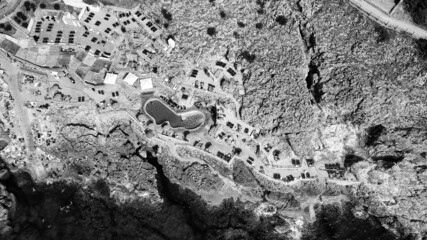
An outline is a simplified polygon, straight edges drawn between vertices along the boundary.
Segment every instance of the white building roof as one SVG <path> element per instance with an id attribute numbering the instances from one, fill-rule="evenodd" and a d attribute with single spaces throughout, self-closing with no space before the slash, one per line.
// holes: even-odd
<path id="1" fill-rule="evenodd" d="M 106 73 L 104 80 L 104 84 L 115 84 L 117 79 L 118 75 L 114 73 Z"/>
<path id="2" fill-rule="evenodd" d="M 77 27 L 81 27 L 81 25 L 78 19 L 78 18 L 71 14 L 72 13 L 66 12 L 68 13 L 65 13 L 62 19 L 62 21 L 64 24 L 73 26 Z"/>
<path id="3" fill-rule="evenodd" d="M 64 0 L 64 3 L 67 5 L 78 8 L 84 8 L 88 6 L 88 4 L 84 3 L 83 0 Z"/>
<path id="4" fill-rule="evenodd" d="M 174 48 L 176 46 L 176 42 L 171 38 L 168 39 L 168 43 L 170 47 L 170 48 Z"/>
<path id="5" fill-rule="evenodd" d="M 153 88 L 152 78 L 151 80 L 151 78 L 147 78 L 145 79 L 141 79 L 140 82 L 141 90 L 148 90 Z"/>
<path id="6" fill-rule="evenodd" d="M 136 81 L 138 78 L 139 77 L 134 74 L 130 72 L 125 76 L 126 77 L 122 80 L 125 82 L 129 84 L 129 85 L 133 85 Z"/>

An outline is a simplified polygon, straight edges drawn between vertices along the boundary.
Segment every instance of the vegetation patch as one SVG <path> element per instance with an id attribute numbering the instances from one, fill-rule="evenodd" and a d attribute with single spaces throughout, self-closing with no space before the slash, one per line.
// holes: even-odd
<path id="1" fill-rule="evenodd" d="M 9 22 L 5 22 L 7 23 L 0 23 L 0 33 L 6 34 L 7 35 L 11 35 L 15 34 L 16 30 Z"/>

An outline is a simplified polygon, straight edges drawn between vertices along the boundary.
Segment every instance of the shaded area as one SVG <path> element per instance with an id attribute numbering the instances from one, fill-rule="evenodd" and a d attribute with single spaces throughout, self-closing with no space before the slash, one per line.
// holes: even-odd
<path id="1" fill-rule="evenodd" d="M 422 27 L 426 28 L 427 26 L 427 1 L 423 0 L 412 0 L 408 1 L 408 0 L 402 2 L 403 9 L 411 16 L 413 22 Z M 414 43 L 418 51 L 419 56 L 423 59 L 427 61 L 427 40 L 423 39 L 416 39 L 415 38 Z"/>
<path id="2" fill-rule="evenodd" d="M 320 81 L 320 73 L 317 66 L 315 65 L 313 61 L 309 64 L 309 71 L 305 79 L 307 88 L 311 93 L 316 103 L 320 103 L 321 99 L 324 94 L 323 89 L 323 85 Z M 309 43 L 315 45 L 314 40 L 315 42 L 314 37 L 310 38 L 312 43 Z"/>
<path id="3" fill-rule="evenodd" d="M 375 161 L 378 161 L 381 166 L 387 169 L 392 167 L 393 166 L 397 163 L 402 161 L 404 159 L 404 155 L 402 154 L 398 154 L 394 155 L 378 156 L 376 156 L 371 158 Z"/>
<path id="4" fill-rule="evenodd" d="M 386 230 L 377 219 L 373 217 L 369 217 L 366 219 L 361 219 L 355 218 L 351 211 L 352 207 L 350 203 L 338 203 L 333 205 L 325 205 L 318 208 L 316 212 L 317 221 L 312 224 L 309 224 L 305 230 L 302 240 L 343 240 L 341 239 L 350 240 L 392 240 L 397 238 Z"/>
<path id="5" fill-rule="evenodd" d="M 344 167 L 347 168 L 351 167 L 352 165 L 356 163 L 364 160 L 363 158 L 355 155 L 349 154 L 348 153 L 345 157 L 344 162 Z"/>
<path id="6" fill-rule="evenodd" d="M 414 44 L 417 50 L 418 54 L 418 56 L 422 58 L 423 60 L 427 60 L 427 40 L 425 39 L 416 39 L 415 41 L 414 39 Z"/>
<path id="7" fill-rule="evenodd" d="M 28 173 L 22 172 L 15 173 L 3 183 L 7 186 L 7 190 L 15 195 L 17 200 L 16 211 L 12 218 L 14 233 L 9 239 L 23 239 L 28 240 L 71 239 L 75 240 L 84 239 L 148 239 L 152 240 L 175 239 L 271 239 L 287 239 L 285 235 L 279 235 L 273 231 L 275 226 L 286 224 L 284 220 L 278 217 L 262 218 L 257 217 L 239 201 L 227 200 L 217 207 L 210 207 L 193 192 L 170 182 L 163 172 L 163 166 L 149 152 L 146 159 L 157 171 L 158 191 L 165 201 L 160 204 L 153 204 L 146 201 L 133 201 L 118 205 L 109 196 L 109 189 L 107 184 L 101 180 L 92 183 L 89 187 L 84 189 L 76 183 L 56 182 L 52 184 L 35 184 Z"/>
<path id="8" fill-rule="evenodd" d="M 424 0 L 407 0 L 402 2 L 403 7 L 405 11 L 409 13 L 414 23 L 415 23 L 424 27 L 426 27 L 427 25 L 427 2 Z"/>
<path id="9" fill-rule="evenodd" d="M 375 37 L 377 43 L 380 43 L 388 41 L 393 36 L 391 32 L 386 28 L 382 26 L 376 22 L 373 21 L 374 30 L 376 34 Z"/>
<path id="10" fill-rule="evenodd" d="M 385 127 L 380 124 L 368 128 L 366 131 L 367 135 L 366 142 L 365 141 L 366 146 L 372 146 L 377 143 L 377 142 L 379 138 L 383 133 L 386 129 Z"/>

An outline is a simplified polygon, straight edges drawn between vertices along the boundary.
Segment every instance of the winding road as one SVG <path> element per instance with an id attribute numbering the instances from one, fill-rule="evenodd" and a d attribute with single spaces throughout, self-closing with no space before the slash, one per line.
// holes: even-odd
<path id="1" fill-rule="evenodd" d="M 363 0 L 350 0 L 349 2 L 355 7 L 366 14 L 371 18 L 382 25 L 386 27 L 391 29 L 405 32 L 411 34 L 415 38 L 423 39 L 427 39 L 427 30 L 424 29 L 418 26 L 413 23 L 399 20 L 390 16 L 379 9 L 368 3 Z"/>

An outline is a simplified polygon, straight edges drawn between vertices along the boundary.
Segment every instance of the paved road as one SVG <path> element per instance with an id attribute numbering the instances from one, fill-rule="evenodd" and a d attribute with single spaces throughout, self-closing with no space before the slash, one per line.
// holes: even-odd
<path id="1" fill-rule="evenodd" d="M 418 38 L 427 39 L 427 30 L 425 30 L 412 23 L 399 20 L 391 17 L 387 14 L 368 3 L 363 0 L 350 0 L 350 3 L 361 11 L 365 13 L 376 21 L 387 27 L 395 30 L 402 31 L 406 32 L 412 35 L 413 37 Z"/>
<path id="2" fill-rule="evenodd" d="M 12 13 L 18 6 L 21 2 L 20 0 L 11 0 L 7 5 L 7 6 L 0 10 L 0 19 L 1 19 Z"/>

